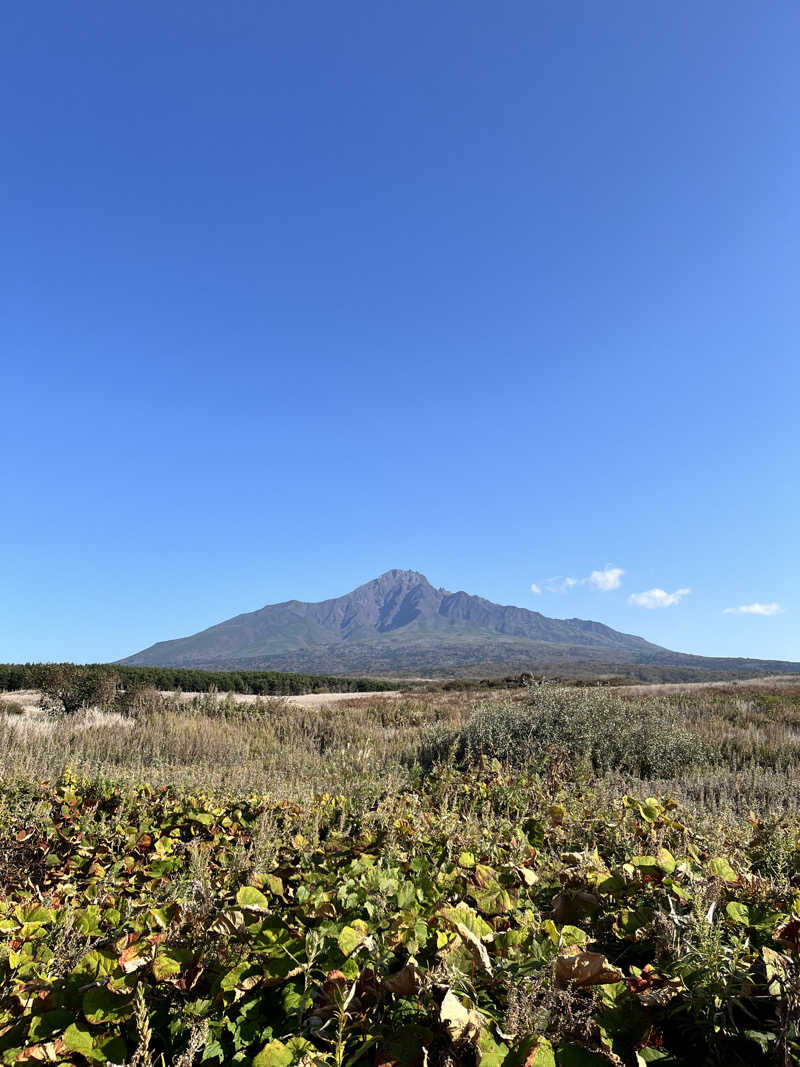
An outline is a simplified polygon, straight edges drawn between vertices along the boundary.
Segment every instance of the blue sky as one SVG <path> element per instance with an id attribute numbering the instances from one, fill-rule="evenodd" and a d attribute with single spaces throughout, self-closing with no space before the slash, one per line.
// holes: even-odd
<path id="1" fill-rule="evenodd" d="M 5 507 L 0 525 L 0 660 L 109 660 L 275 601 L 336 596 L 392 567 L 421 569 L 433 583 L 559 616 L 593 618 L 684 652 L 800 659 L 799 230 L 800 99 L 797 70 L 800 7 L 788 2 L 497 4 L 188 2 L 120 4 L 46 2 L 7 8 L 0 50 L 6 84 L 0 164 L 4 189 L 0 267 L 1 445 Z M 777 603 L 775 615 L 725 611 Z"/>

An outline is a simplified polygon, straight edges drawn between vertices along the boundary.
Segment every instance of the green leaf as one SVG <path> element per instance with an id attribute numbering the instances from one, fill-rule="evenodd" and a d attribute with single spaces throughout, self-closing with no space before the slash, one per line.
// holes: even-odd
<path id="1" fill-rule="evenodd" d="M 375 1067 L 422 1067 L 427 1061 L 427 1049 L 434 1041 L 433 1031 L 416 1023 L 411 1023 L 393 1028 L 385 1037 L 375 1057 Z"/>
<path id="2" fill-rule="evenodd" d="M 192 950 L 187 948 L 172 947 L 161 951 L 155 958 L 152 965 L 153 975 L 156 981 L 163 981 L 178 973 L 193 960 L 194 954 Z"/>
<path id="3" fill-rule="evenodd" d="M 57 1009 L 32 1018 L 29 1034 L 29 1039 L 39 1041 L 45 1040 L 69 1026 L 74 1020 L 74 1012 L 63 1009 Z"/>
<path id="4" fill-rule="evenodd" d="M 342 928 L 337 939 L 339 947 L 344 956 L 349 956 L 359 948 L 363 943 L 367 935 L 367 929 L 362 920 L 358 929 L 359 923 L 357 919 L 353 926 L 346 925 Z"/>
<path id="5" fill-rule="evenodd" d="M 556 1062 L 559 1067 L 608 1067 L 609 1061 L 607 1057 L 600 1053 L 590 1051 L 579 1046 L 569 1045 L 571 1046 L 557 1046 L 556 1051 Z"/>
<path id="6" fill-rule="evenodd" d="M 773 1032 L 749 1029 L 743 1031 L 745 1037 L 759 1045 L 760 1049 L 764 1054 L 768 1054 L 775 1043 L 777 1039 L 777 1035 Z"/>
<path id="7" fill-rule="evenodd" d="M 292 1017 L 300 1014 L 306 1004 L 311 1002 L 311 995 L 307 993 L 296 983 L 290 983 L 282 988 L 280 995 L 281 1006 L 284 1014 L 291 1018 Z"/>
<path id="8" fill-rule="evenodd" d="M 240 907 L 244 908 L 264 911 L 268 910 L 268 900 L 259 890 L 252 886 L 243 886 L 237 893 L 237 902 Z"/>
<path id="9" fill-rule="evenodd" d="M 293 1051 L 278 1039 L 273 1039 L 253 1058 L 252 1067 L 290 1067 L 294 1059 Z"/>
<path id="10" fill-rule="evenodd" d="M 727 882 L 734 882 L 738 881 L 738 876 L 731 866 L 727 859 L 723 857 L 715 857 L 710 860 L 708 869 L 710 873 L 722 879 Z"/>
<path id="11" fill-rule="evenodd" d="M 104 949 L 102 950 L 92 950 L 84 955 L 71 973 L 72 978 L 81 979 L 81 985 L 110 976 L 118 967 L 118 954 L 112 950 Z"/>
<path id="12" fill-rule="evenodd" d="M 146 869 L 145 873 L 150 878 L 161 878 L 172 871 L 175 867 L 178 861 L 174 858 L 159 858 L 153 860 Z"/>
<path id="13" fill-rule="evenodd" d="M 745 926 L 749 926 L 751 922 L 750 911 L 749 907 L 742 903 L 733 901 L 727 904 L 725 910 L 727 915 L 732 921 Z"/>
<path id="14" fill-rule="evenodd" d="M 90 1059 L 94 1058 L 95 1054 L 94 1040 L 91 1033 L 83 1023 L 72 1023 L 65 1031 L 62 1039 L 65 1050 L 78 1053 Z"/>
<path id="15" fill-rule="evenodd" d="M 559 933 L 557 926 L 551 919 L 546 919 L 542 925 L 542 932 L 549 938 L 553 945 L 558 945 Z"/>
<path id="16" fill-rule="evenodd" d="M 83 1012 L 88 1021 L 93 1024 L 99 1024 L 111 1022 L 120 1022 L 132 1016 L 132 997 L 119 995 L 111 992 L 106 986 L 90 988 L 84 995 L 82 1002 Z"/>
<path id="17" fill-rule="evenodd" d="M 633 856 L 629 861 L 632 866 L 647 873 L 660 873 L 661 869 L 656 857 L 647 855 L 641 855 L 639 856 Z"/>
<path id="18" fill-rule="evenodd" d="M 397 905 L 400 910 L 404 910 L 408 908 L 416 902 L 416 891 L 413 883 L 405 879 L 400 885 L 397 894 Z"/>
<path id="19" fill-rule="evenodd" d="M 121 1037 L 115 1035 L 100 1042 L 98 1047 L 99 1057 L 104 1064 L 119 1064 L 124 1063 L 127 1059 L 127 1046 L 125 1040 Z"/>
<path id="20" fill-rule="evenodd" d="M 30 924 L 45 924 L 53 921 L 56 913 L 53 909 L 49 909 L 41 906 L 36 903 L 18 906 L 15 910 L 15 915 L 21 923 Z"/>
<path id="21" fill-rule="evenodd" d="M 220 987 L 223 992 L 231 992 L 239 987 L 248 988 L 263 976 L 263 970 L 261 966 L 251 960 L 246 960 L 225 973 L 220 980 Z"/>
<path id="22" fill-rule="evenodd" d="M 489 935 L 493 932 L 491 927 L 486 921 L 464 902 L 460 902 L 454 907 L 443 907 L 438 914 L 454 928 L 460 922 L 479 938 Z"/>
<path id="23" fill-rule="evenodd" d="M 774 997 L 783 998 L 789 985 L 786 962 L 781 954 L 765 946 L 762 950 L 762 955 L 765 965 L 769 994 Z"/>
<path id="24" fill-rule="evenodd" d="M 549 919 L 544 921 L 541 928 L 543 933 L 548 937 L 554 946 L 561 947 L 573 945 L 582 945 L 586 944 L 588 937 L 587 933 L 581 929 L 572 925 L 567 924 L 560 928 L 551 920 Z"/>
<path id="25" fill-rule="evenodd" d="M 490 916 L 508 913 L 514 909 L 515 901 L 506 889 L 496 881 L 482 890 L 472 889 L 471 893 L 474 898 L 479 909 L 482 913 Z"/>
<path id="26" fill-rule="evenodd" d="M 478 1042 L 478 1047 L 480 1051 L 480 1061 L 481 1067 L 502 1067 L 508 1052 L 508 1046 L 502 1042 L 496 1040 L 487 1026 L 480 1031 Z"/>
<path id="27" fill-rule="evenodd" d="M 522 828 L 528 838 L 529 844 L 535 848 L 539 848 L 544 844 L 545 836 L 545 831 L 543 825 L 538 819 L 531 817 L 522 823 Z"/>
<path id="28" fill-rule="evenodd" d="M 278 876 L 271 874 L 264 875 L 264 881 L 266 885 L 273 894 L 283 897 L 284 893 L 284 888 L 282 879 Z"/>
<path id="29" fill-rule="evenodd" d="M 565 924 L 560 931 L 559 942 L 561 946 L 580 945 L 585 945 L 588 940 L 588 936 L 585 931 L 573 925 Z"/>
<path id="30" fill-rule="evenodd" d="M 378 884 L 381 892 L 390 897 L 395 895 L 398 890 L 398 879 L 392 875 L 387 874 L 380 876 Z"/>
<path id="31" fill-rule="evenodd" d="M 672 874 L 677 864 L 675 859 L 669 851 L 665 847 L 658 848 L 657 857 L 658 865 L 665 874 Z"/>
<path id="32" fill-rule="evenodd" d="M 531 1035 L 522 1039 L 515 1049 L 511 1050 L 503 1061 L 503 1067 L 556 1067 L 555 1053 L 552 1044 L 544 1037 L 537 1035 Z"/>

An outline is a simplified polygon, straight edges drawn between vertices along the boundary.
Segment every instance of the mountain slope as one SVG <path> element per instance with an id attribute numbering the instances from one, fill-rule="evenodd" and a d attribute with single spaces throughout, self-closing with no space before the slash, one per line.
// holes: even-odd
<path id="1" fill-rule="evenodd" d="M 795 666 L 777 661 L 718 660 L 672 652 L 636 636 L 616 631 L 600 623 L 577 619 L 557 620 L 522 608 L 498 605 L 480 597 L 433 587 L 423 575 L 414 571 L 391 570 L 345 595 L 318 603 L 290 601 L 240 615 L 185 638 L 160 642 L 119 662 L 128 665 L 199 667 L 207 669 L 274 669 L 326 673 L 418 671 L 432 674 L 472 666 L 522 664 L 534 669 L 543 664 L 559 664 L 566 674 L 571 664 L 595 665 L 599 673 L 604 665 L 642 664 L 738 671 L 746 664 L 753 670 L 785 671 Z"/>

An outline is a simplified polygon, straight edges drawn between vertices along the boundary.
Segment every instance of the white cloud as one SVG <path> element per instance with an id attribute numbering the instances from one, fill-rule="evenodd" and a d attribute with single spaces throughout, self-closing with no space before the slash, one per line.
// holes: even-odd
<path id="1" fill-rule="evenodd" d="M 630 595 L 627 600 L 629 604 L 649 609 L 666 608 L 678 604 L 683 597 L 691 593 L 691 588 L 681 588 L 670 594 L 658 587 L 644 592 Z"/>
<path id="2" fill-rule="evenodd" d="M 544 587 L 548 592 L 567 592 L 576 587 L 588 584 L 601 591 L 610 591 L 620 587 L 622 577 L 626 572 L 622 569 L 608 564 L 601 570 L 596 570 L 586 577 L 578 578 L 566 576 L 555 576 L 545 580 Z M 537 585 L 536 591 L 541 591 Z"/>
<path id="3" fill-rule="evenodd" d="M 555 576 L 544 580 L 543 585 L 545 590 L 549 592 L 565 592 L 569 587 L 564 584 L 566 580 L 560 576 Z"/>
<path id="4" fill-rule="evenodd" d="M 550 592 L 566 592 L 578 584 L 578 580 L 573 578 L 561 576 L 554 576 L 545 580 L 544 585 L 545 589 Z"/>
<path id="5" fill-rule="evenodd" d="M 610 591 L 619 588 L 621 584 L 621 579 L 625 572 L 624 570 L 607 564 L 602 571 L 596 570 L 591 573 L 587 581 L 601 591 Z"/>
<path id="6" fill-rule="evenodd" d="M 533 593 L 537 595 L 541 595 L 542 591 L 541 587 L 535 583 L 532 583 L 530 588 Z"/>
<path id="7" fill-rule="evenodd" d="M 723 613 L 730 614 L 772 616 L 780 613 L 784 610 L 778 602 L 764 603 L 756 602 L 749 605 L 743 605 L 733 608 L 724 609 Z"/>

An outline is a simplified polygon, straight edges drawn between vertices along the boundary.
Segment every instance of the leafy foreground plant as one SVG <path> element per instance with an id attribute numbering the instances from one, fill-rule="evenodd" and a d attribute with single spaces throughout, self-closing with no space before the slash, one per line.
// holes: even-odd
<path id="1" fill-rule="evenodd" d="M 358 811 L 343 797 L 321 796 L 308 806 L 256 797 L 225 802 L 145 787 L 125 790 L 67 775 L 58 784 L 6 793 L 2 855 L 0 1061 L 75 1064 L 252 1064 L 256 1067 L 288 1067 L 292 1064 L 477 1065 L 486 1067 L 798 1062 L 800 935 L 798 863 L 782 883 L 766 880 L 754 865 L 760 831 L 757 819 L 736 831 L 691 830 L 668 799 L 621 797 L 603 808 L 593 789 L 505 773 L 495 764 L 467 777 L 445 767 L 419 787 Z"/>

